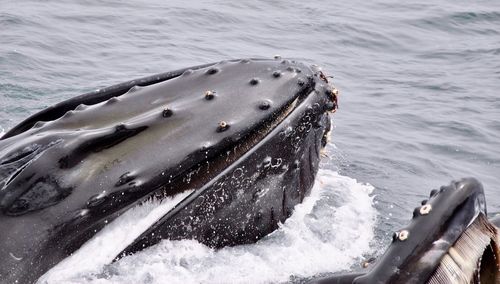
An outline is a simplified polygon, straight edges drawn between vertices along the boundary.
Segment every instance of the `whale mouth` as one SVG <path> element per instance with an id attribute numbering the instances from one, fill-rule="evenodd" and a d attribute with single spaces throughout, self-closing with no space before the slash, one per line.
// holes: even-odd
<path id="1" fill-rule="evenodd" d="M 499 267 L 500 252 L 498 228 L 488 220 L 484 194 L 482 185 L 476 180 L 469 177 L 432 191 L 428 200 L 422 201 L 422 205 L 414 209 L 412 220 L 408 226 L 394 235 L 393 242 L 383 257 L 370 273 L 365 274 L 362 278 L 383 279 L 382 283 L 428 283 L 432 284 L 443 283 L 498 283 L 500 279 Z"/>
<path id="2" fill-rule="evenodd" d="M 443 256 L 436 269 L 427 283 L 431 284 L 444 283 L 500 283 L 499 265 L 500 255 L 499 238 L 497 228 L 489 222 L 485 215 L 481 212 L 460 236 L 458 240 L 448 249 L 447 253 Z"/>
<path id="3" fill-rule="evenodd" d="M 295 204 L 301 202 L 307 194 L 314 181 L 314 176 L 318 169 L 316 165 L 330 137 L 331 123 L 329 114 L 337 109 L 337 91 L 324 77 L 320 69 L 311 66 L 311 75 L 305 80 L 299 79 L 298 85 L 307 87 L 293 98 L 271 117 L 270 121 L 244 139 L 230 150 L 234 155 L 217 155 L 210 160 L 210 168 L 193 171 L 197 173 L 218 173 L 205 180 L 199 178 L 188 185 L 195 190 L 181 201 L 171 210 L 165 214 L 118 254 L 115 260 L 154 244 L 163 239 L 179 239 L 189 235 L 209 247 L 217 248 L 245 243 L 251 243 L 276 229 L 276 221 L 282 222 L 290 216 Z M 172 183 L 167 190 L 160 188 L 151 197 L 156 200 L 169 196 L 164 192 L 173 192 L 177 188 L 182 188 L 182 180 L 180 184 Z M 226 183 L 230 183 L 232 187 L 219 201 L 212 201 L 212 197 L 222 194 L 215 192 Z M 226 217 L 242 211 L 247 212 L 244 216 L 233 216 L 239 220 L 228 223 Z M 195 220 L 189 215 L 202 210 L 204 217 Z M 275 152 L 272 148 L 280 144 L 280 150 Z M 235 199 L 223 206 L 225 200 Z M 175 222 L 180 222 L 184 225 L 180 227 Z M 192 226 L 186 225 L 192 222 L 196 223 Z M 257 168 L 251 174 L 251 168 Z M 184 232 L 185 228 L 190 228 L 188 232 Z M 320 78 L 315 80 L 312 76 Z"/>
<path id="4" fill-rule="evenodd" d="M 439 189 L 432 190 L 428 199 L 422 201 L 421 206 L 416 207 L 413 212 L 413 218 L 407 226 L 393 234 L 392 242 L 383 255 L 378 258 L 375 263 L 364 266 L 368 270 L 349 274 L 335 275 L 317 280 L 314 283 L 418 283 L 438 284 L 449 283 L 500 283 L 500 236 L 499 231 L 500 217 L 488 220 L 484 192 L 481 184 L 473 178 L 467 178 L 452 183 Z"/>

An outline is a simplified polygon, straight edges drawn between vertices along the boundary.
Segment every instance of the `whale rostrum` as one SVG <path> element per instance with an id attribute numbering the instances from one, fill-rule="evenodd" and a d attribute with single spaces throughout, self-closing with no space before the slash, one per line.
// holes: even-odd
<path id="1" fill-rule="evenodd" d="M 117 258 L 157 243 L 163 239 L 195 239 L 213 248 L 254 242 L 272 231 L 292 213 L 294 206 L 302 201 L 312 187 L 320 158 L 320 151 L 325 145 L 330 128 L 329 114 L 337 108 L 337 92 L 318 68 L 287 60 L 243 59 L 202 65 L 130 81 L 69 99 L 33 115 L 13 128 L 0 139 L 0 278 L 9 282 L 30 283 L 80 247 L 110 222 L 129 209 L 150 199 L 169 197 L 188 190 L 193 191 L 133 242 L 126 245 Z"/>

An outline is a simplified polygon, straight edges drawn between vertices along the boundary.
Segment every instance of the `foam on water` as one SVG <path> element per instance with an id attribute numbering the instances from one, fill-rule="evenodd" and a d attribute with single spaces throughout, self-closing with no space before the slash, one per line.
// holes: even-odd
<path id="1" fill-rule="evenodd" d="M 39 279 L 41 283 L 45 280 L 52 282 L 61 281 L 60 277 L 64 277 L 70 274 L 73 275 L 77 274 L 80 275 L 97 271 L 107 264 L 111 263 L 116 256 L 129 244 L 143 232 L 169 211 L 184 198 L 189 195 L 192 191 L 187 191 L 170 198 L 166 198 L 162 202 L 156 201 L 149 201 L 128 211 L 107 226 L 77 251 Z"/>
<path id="2" fill-rule="evenodd" d="M 377 213 L 372 203 L 372 186 L 359 183 L 355 180 L 332 171 L 323 169 L 319 173 L 317 181 L 309 197 L 296 207 L 292 216 L 276 231 L 255 244 L 224 248 L 219 250 L 213 250 L 193 240 L 172 241 L 166 240 L 157 245 L 108 265 L 100 259 L 110 261 L 102 255 L 112 255 L 108 251 L 117 244 L 127 241 L 125 237 L 126 233 L 138 235 L 131 226 L 136 223 L 157 218 L 155 204 L 138 207 L 120 217 L 81 249 L 43 276 L 39 282 L 44 283 L 265 283 L 286 281 L 293 277 L 308 277 L 324 272 L 333 272 L 348 269 L 354 264 L 361 261 L 362 256 L 373 252 L 370 243 L 373 238 Z M 111 240 L 104 243 L 103 238 L 105 234 Z M 181 197 L 176 197 L 170 204 L 174 203 Z"/>

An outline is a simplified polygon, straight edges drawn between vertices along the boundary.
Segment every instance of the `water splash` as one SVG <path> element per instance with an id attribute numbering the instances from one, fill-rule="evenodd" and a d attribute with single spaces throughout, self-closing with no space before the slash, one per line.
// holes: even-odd
<path id="1" fill-rule="evenodd" d="M 86 243 L 78 250 L 40 278 L 38 282 L 60 283 L 60 277 L 64 277 L 68 275 L 83 275 L 101 270 L 107 264 L 111 263 L 115 257 L 142 233 L 169 211 L 178 203 L 192 192 L 192 190 L 175 195 L 171 198 L 167 198 L 161 201 L 149 201 L 128 211 L 107 226 Z"/>
<path id="2" fill-rule="evenodd" d="M 346 270 L 361 259 L 362 254 L 372 253 L 370 243 L 373 238 L 377 213 L 372 204 L 372 186 L 360 183 L 349 177 L 342 176 L 335 172 L 322 169 L 319 173 L 317 181 L 309 197 L 296 207 L 292 216 L 276 231 L 255 244 L 213 250 L 193 240 L 172 241 L 166 240 L 157 245 L 108 265 L 88 265 L 107 247 L 102 245 L 94 248 L 81 262 L 75 261 L 65 269 L 60 268 L 67 260 L 57 266 L 42 277 L 39 283 L 265 283 L 286 281 L 293 277 L 309 277 L 319 273 Z M 133 213 L 124 215 L 114 222 L 119 223 L 114 229 L 119 238 L 119 226 L 135 222 L 142 217 L 147 215 L 148 208 L 135 208 Z"/>

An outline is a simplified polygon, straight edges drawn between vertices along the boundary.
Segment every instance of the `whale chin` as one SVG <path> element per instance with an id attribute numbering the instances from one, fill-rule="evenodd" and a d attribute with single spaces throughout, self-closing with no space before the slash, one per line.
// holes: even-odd
<path id="1" fill-rule="evenodd" d="M 187 195 L 170 210 L 161 216 L 118 254 L 117 258 L 155 244 L 164 239 L 194 239 L 213 248 L 252 243 L 273 231 L 292 214 L 294 206 L 302 201 L 313 185 L 322 150 L 328 139 L 330 128 L 330 114 L 337 108 L 337 92 L 320 69 L 289 60 L 243 59 L 196 66 L 130 81 L 69 99 L 33 115 L 10 130 L 0 140 L 0 276 L 7 282 L 33 282 L 45 272 L 78 249 L 104 227 L 128 210 L 150 200 L 176 196 L 180 193 Z"/>

